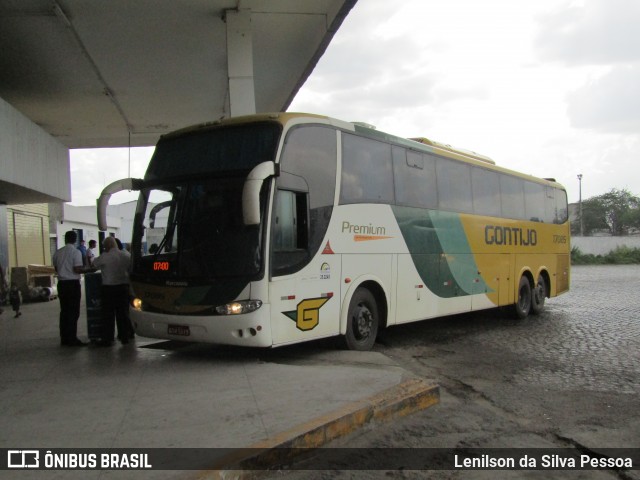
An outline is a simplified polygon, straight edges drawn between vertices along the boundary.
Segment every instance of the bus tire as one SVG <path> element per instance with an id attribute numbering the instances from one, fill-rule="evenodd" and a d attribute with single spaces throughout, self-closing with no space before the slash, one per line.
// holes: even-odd
<path id="1" fill-rule="evenodd" d="M 358 288 L 351 299 L 348 312 L 345 339 L 346 347 L 351 350 L 363 351 L 367 351 L 371 349 L 375 342 L 378 330 L 380 317 L 377 303 L 372 293 L 367 288 Z"/>
<path id="2" fill-rule="evenodd" d="M 514 305 L 514 311 L 516 315 L 519 319 L 523 319 L 527 317 L 531 309 L 532 301 L 532 292 L 531 285 L 528 278 L 523 275 L 520 280 L 518 289 L 516 302 Z"/>
<path id="3" fill-rule="evenodd" d="M 531 313 L 537 315 L 541 313 L 544 309 L 545 301 L 547 290 L 546 283 L 545 279 L 543 275 L 539 275 L 536 285 L 532 292 Z"/>

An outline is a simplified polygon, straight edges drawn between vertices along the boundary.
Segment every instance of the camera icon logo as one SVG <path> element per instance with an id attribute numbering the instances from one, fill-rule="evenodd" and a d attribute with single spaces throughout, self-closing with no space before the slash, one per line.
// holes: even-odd
<path id="1" fill-rule="evenodd" d="M 37 450 L 8 450 L 7 465 L 8 468 L 15 469 L 39 468 L 39 458 L 40 452 Z"/>

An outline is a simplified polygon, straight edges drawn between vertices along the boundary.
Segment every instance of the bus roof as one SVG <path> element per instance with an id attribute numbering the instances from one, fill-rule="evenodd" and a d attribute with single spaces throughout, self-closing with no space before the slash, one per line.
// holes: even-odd
<path id="1" fill-rule="evenodd" d="M 191 126 L 165 134 L 161 138 L 169 138 L 207 129 L 256 122 L 275 122 L 285 125 L 292 121 L 303 119 L 314 120 L 346 130 L 358 133 L 371 138 L 404 146 L 410 149 L 436 154 L 480 166 L 489 167 L 493 169 L 545 184 L 551 184 L 557 187 L 564 188 L 553 179 L 549 178 L 541 178 L 526 174 L 496 165 L 495 161 L 487 156 L 479 154 L 473 151 L 459 148 L 423 137 L 411 138 L 400 137 L 377 130 L 373 125 L 356 122 L 348 122 L 323 115 L 307 113 L 291 112 L 273 112 L 226 118 Z"/>
<path id="2" fill-rule="evenodd" d="M 489 168 L 536 182 L 564 189 L 564 187 L 553 179 L 549 178 L 542 178 L 523 173 L 500 166 L 491 158 L 472 151 L 454 147 L 440 142 L 434 141 L 424 137 L 412 138 L 408 138 L 398 137 L 378 130 L 374 128 L 363 126 L 365 125 L 359 122 L 354 125 L 355 131 L 363 135 L 376 139 L 401 145 L 411 149 L 431 153 L 487 168 Z"/>
<path id="3" fill-rule="evenodd" d="M 456 153 L 488 163 L 492 165 L 496 165 L 495 161 L 488 157 L 469 150 L 452 147 L 451 145 L 445 144 L 431 140 L 425 137 L 409 138 L 411 140 L 434 147 Z"/>

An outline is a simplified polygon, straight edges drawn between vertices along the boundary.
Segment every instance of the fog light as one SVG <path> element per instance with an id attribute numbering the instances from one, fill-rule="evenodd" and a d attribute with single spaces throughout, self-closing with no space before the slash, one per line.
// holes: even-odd
<path id="1" fill-rule="evenodd" d="M 142 309 L 142 300 L 139 298 L 134 298 L 131 302 L 131 306 L 136 310 L 141 311 Z"/>

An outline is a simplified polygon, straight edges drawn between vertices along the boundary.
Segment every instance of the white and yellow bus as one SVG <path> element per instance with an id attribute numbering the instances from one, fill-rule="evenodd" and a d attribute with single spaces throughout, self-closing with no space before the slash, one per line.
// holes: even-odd
<path id="1" fill-rule="evenodd" d="M 542 311 L 546 299 L 569 290 L 569 229 L 566 192 L 560 184 L 499 168 L 487 157 L 424 139 L 402 139 L 365 126 L 311 114 L 279 113 L 235 118 L 189 128 L 165 135 L 159 140 L 144 179 L 124 179 L 107 186 L 98 201 L 100 227 L 104 228 L 110 195 L 124 189 L 140 190 L 132 241 L 131 285 L 135 296 L 130 314 L 138 334 L 148 337 L 260 347 L 273 347 L 342 334 L 349 349 L 370 350 L 380 329 L 394 325 L 453 314 L 510 305 L 519 318 Z"/>

